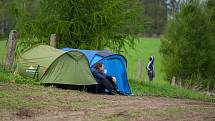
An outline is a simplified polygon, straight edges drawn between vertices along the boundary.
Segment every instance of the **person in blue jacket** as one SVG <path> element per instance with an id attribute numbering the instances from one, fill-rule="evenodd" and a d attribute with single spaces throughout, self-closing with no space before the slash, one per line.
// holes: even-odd
<path id="1" fill-rule="evenodd" d="M 117 93 L 118 91 L 116 84 L 116 78 L 106 74 L 106 72 L 104 72 L 104 64 L 101 62 L 97 62 L 92 70 L 92 73 L 97 82 L 103 84 L 105 88 L 109 91 L 109 93 L 113 95 Z"/>
<path id="2" fill-rule="evenodd" d="M 154 71 L 154 56 L 150 56 L 148 65 L 147 66 L 147 72 L 149 80 L 152 81 L 155 76 Z"/>

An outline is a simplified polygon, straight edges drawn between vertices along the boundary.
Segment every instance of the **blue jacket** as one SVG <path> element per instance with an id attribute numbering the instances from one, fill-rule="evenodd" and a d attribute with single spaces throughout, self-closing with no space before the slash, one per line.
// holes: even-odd
<path id="1" fill-rule="evenodd" d="M 111 76 L 110 76 L 104 73 L 105 72 L 100 73 L 99 71 L 94 68 L 92 69 L 92 73 L 97 82 L 99 83 L 103 80 L 105 79 L 109 79 L 113 77 Z"/>

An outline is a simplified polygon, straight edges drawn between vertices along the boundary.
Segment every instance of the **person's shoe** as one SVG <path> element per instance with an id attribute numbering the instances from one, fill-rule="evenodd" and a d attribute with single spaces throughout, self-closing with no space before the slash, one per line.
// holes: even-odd
<path id="1" fill-rule="evenodd" d="M 111 95 L 115 95 L 116 94 L 115 91 L 113 91 L 113 90 L 108 93 Z"/>
<path id="2" fill-rule="evenodd" d="M 110 90 L 106 89 L 104 90 L 106 94 L 113 95 L 117 94 L 114 90 Z"/>

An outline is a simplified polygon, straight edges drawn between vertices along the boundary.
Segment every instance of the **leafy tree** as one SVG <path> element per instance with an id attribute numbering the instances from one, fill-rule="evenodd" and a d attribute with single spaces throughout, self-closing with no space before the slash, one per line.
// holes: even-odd
<path id="1" fill-rule="evenodd" d="M 164 0 L 166 4 L 168 17 L 170 20 L 173 16 L 174 18 L 174 16 L 178 11 L 179 13 L 180 7 L 180 5 L 184 3 L 184 2 L 188 2 L 191 0 Z"/>
<path id="2" fill-rule="evenodd" d="M 145 24 L 144 34 L 147 36 L 152 36 L 154 34 L 160 35 L 164 33 L 164 31 L 167 21 L 167 11 L 166 4 L 164 0 L 143 0 L 144 6 L 144 20 L 145 20 L 144 24 L 145 22 L 144 26 Z"/>
<path id="3" fill-rule="evenodd" d="M 215 42 L 215 1 L 213 0 L 208 0 L 207 5 L 207 9 L 206 13 L 207 12 L 209 16 L 209 19 L 208 19 L 210 23 L 210 25 L 212 29 L 212 40 L 214 44 Z M 209 89 L 211 89 L 211 90 L 215 88 L 215 73 L 214 69 L 215 65 L 215 61 L 212 62 L 214 62 L 213 65 L 210 65 L 209 71 L 212 72 L 213 79 L 210 80 L 209 85 Z M 215 49 L 213 46 L 213 51 L 210 52 L 211 54 L 210 53 L 212 60 L 215 60 L 215 55 L 214 57 L 215 53 Z"/>
<path id="4" fill-rule="evenodd" d="M 46 0 L 31 0 L 35 2 L 39 5 L 35 7 L 31 7 L 31 13 L 28 12 L 27 7 L 23 7 L 21 13 L 18 18 L 17 24 L 17 28 L 23 38 L 28 38 L 21 41 L 21 46 L 30 46 L 36 43 L 48 43 L 50 34 L 55 33 L 57 34 L 58 40 L 57 47 L 68 47 L 86 49 L 103 49 L 106 47 L 112 48 L 111 49 L 120 51 L 124 47 L 125 43 L 127 43 L 132 46 L 134 42 L 133 35 L 139 32 L 139 23 L 143 24 L 141 20 L 137 19 L 139 12 L 142 9 L 138 0 L 98 0 Z"/>
<path id="5" fill-rule="evenodd" d="M 1 35 L 5 36 L 3 35 L 7 33 L 10 31 L 11 28 L 12 30 L 15 25 L 15 17 L 13 13 L 14 1 L 15 0 L 0 0 L 0 35 Z"/>
<path id="6" fill-rule="evenodd" d="M 191 82 L 187 80 L 192 80 L 190 85 L 197 84 L 202 84 L 209 85 L 210 80 L 214 80 L 214 70 L 215 64 L 214 66 L 215 61 L 214 54 L 215 50 L 214 49 L 215 44 L 213 36 L 211 23 L 209 18 L 210 16 L 206 10 L 205 4 L 201 3 L 202 2 L 196 0 L 192 0 L 182 5 L 179 13 L 175 16 L 173 20 L 171 20 L 168 26 L 166 33 L 162 39 L 162 43 L 160 51 L 161 51 L 163 58 L 163 67 L 166 74 L 167 78 L 170 78 L 174 76 L 179 80 L 181 80 L 184 85 Z"/>

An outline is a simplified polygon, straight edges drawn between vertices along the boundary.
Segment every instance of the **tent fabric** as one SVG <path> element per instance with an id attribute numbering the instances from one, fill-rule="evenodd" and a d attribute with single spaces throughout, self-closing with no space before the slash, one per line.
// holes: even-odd
<path id="1" fill-rule="evenodd" d="M 96 81 L 92 75 L 90 70 L 88 61 L 86 57 L 82 52 L 76 51 L 64 52 L 62 51 L 46 45 L 38 45 L 25 51 L 18 59 L 17 70 L 20 75 L 26 76 L 39 79 L 43 83 L 61 84 L 80 85 L 88 85 L 97 84 Z"/>
<path id="2" fill-rule="evenodd" d="M 127 62 L 124 56 L 117 54 L 115 54 L 109 51 L 105 50 L 100 51 L 96 50 L 81 50 L 69 48 L 63 48 L 59 50 L 62 50 L 66 52 L 78 51 L 83 53 L 87 58 L 90 65 L 90 69 L 92 69 L 97 62 L 102 62 L 107 70 L 107 74 L 112 76 L 116 77 L 117 81 L 117 84 L 119 91 L 124 93 L 131 94 L 131 92 L 127 77 L 126 69 L 127 67 Z"/>
<path id="3" fill-rule="evenodd" d="M 124 92 L 128 94 L 132 93 L 131 92 L 127 77 L 126 68 L 126 67 L 123 63 L 123 61 L 125 61 L 123 57 L 118 55 L 111 55 L 113 56 L 109 56 L 99 61 L 102 62 L 107 70 L 107 74 L 116 77 L 117 81 L 117 85 L 119 89 L 119 91 Z"/>
<path id="4" fill-rule="evenodd" d="M 64 84 L 83 85 L 87 85 L 96 84 L 96 82 L 92 76 L 90 71 L 89 68 L 88 62 L 83 54 L 79 52 L 68 52 L 63 55 L 54 62 L 53 61 L 52 65 L 47 71 L 43 77 L 42 80 L 43 83 L 55 83 Z"/>
<path id="5" fill-rule="evenodd" d="M 79 51 L 85 54 L 86 57 L 87 55 L 88 61 L 92 59 L 97 52 L 98 51 L 90 51 L 90 53 L 86 50 L 81 50 L 68 48 L 62 48 L 64 49 L 60 49 L 67 52 L 70 51 Z"/>
<path id="6" fill-rule="evenodd" d="M 54 60 L 55 60 L 61 55 L 66 53 L 56 49 L 49 46 L 43 45 L 37 45 L 39 46 L 35 46 L 29 49 L 23 53 L 22 54 L 18 59 L 18 72 L 22 75 L 30 77 L 34 77 L 36 73 L 34 72 L 37 71 L 38 71 L 38 78 L 41 78 L 44 73 Z"/>

